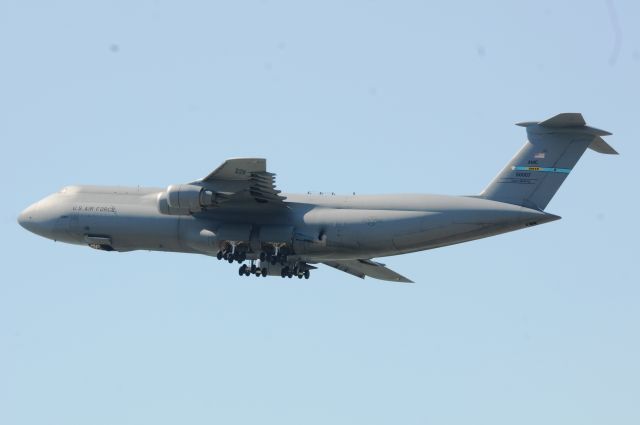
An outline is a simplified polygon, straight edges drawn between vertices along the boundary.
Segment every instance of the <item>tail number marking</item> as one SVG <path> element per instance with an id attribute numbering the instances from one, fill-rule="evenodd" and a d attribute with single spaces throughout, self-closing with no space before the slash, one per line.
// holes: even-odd
<path id="1" fill-rule="evenodd" d="M 550 172 L 568 174 L 570 173 L 571 169 L 567 168 L 541 167 L 520 166 L 512 166 L 512 171 L 527 171 L 546 172 Z M 520 173 L 516 173 L 516 176 L 519 176 Z"/>

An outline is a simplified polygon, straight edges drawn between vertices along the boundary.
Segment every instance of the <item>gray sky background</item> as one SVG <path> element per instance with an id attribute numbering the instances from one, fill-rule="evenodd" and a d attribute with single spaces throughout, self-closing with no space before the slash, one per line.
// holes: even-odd
<path id="1" fill-rule="evenodd" d="M 0 134 L 3 189 L 0 302 L 0 424 L 173 424 L 177 423 L 380 424 L 636 424 L 640 422 L 640 292 L 638 280 L 638 120 L 640 85 L 640 3 L 632 1 L 429 2 L 409 1 L 238 2 L 180 1 L 0 1 Z M 26 206 L 69 183 L 167 186 L 204 176 L 229 156 L 265 156 L 283 191 L 386 192 L 477 194 L 522 145 L 526 133 L 513 122 L 545 119 L 560 112 L 582 112 L 589 124 L 615 133 L 607 139 L 622 155 L 613 158 L 588 151 L 547 209 L 562 221 L 481 241 L 382 260 L 418 283 L 402 285 L 359 279 L 323 267 L 310 281 L 238 278 L 236 268 L 202 256 L 144 252 L 106 253 L 38 238 L 16 225 L 17 214 Z"/>

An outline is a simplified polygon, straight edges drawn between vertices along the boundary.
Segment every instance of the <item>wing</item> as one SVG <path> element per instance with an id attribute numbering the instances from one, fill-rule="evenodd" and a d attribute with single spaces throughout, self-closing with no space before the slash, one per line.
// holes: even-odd
<path id="1" fill-rule="evenodd" d="M 266 158 L 233 158 L 226 161 L 207 176 L 198 181 L 224 195 L 225 203 L 248 201 L 254 201 L 260 203 L 269 203 L 284 206 L 285 197 L 280 195 L 281 191 L 275 188 L 275 174 L 266 171 Z"/>
<path id="2" fill-rule="evenodd" d="M 373 278 L 382 280 L 406 283 L 413 283 L 412 281 L 388 268 L 383 264 L 367 259 L 363 260 L 358 260 L 323 261 L 323 263 L 342 271 L 364 279 L 367 276 Z"/>

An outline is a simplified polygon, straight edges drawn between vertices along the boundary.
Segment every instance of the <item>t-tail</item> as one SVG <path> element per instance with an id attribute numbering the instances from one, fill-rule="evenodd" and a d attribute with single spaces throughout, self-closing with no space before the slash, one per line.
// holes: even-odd
<path id="1" fill-rule="evenodd" d="M 587 126 L 581 113 L 563 113 L 541 122 L 524 122 L 516 124 L 526 128 L 528 139 L 526 143 L 507 165 L 482 192 L 480 196 L 487 199 L 523 206 L 543 211 L 587 148 L 603 154 L 618 154 L 615 150 L 601 138 L 612 133 Z"/>

